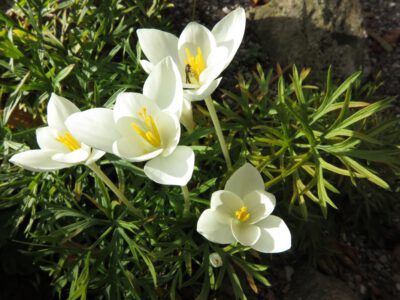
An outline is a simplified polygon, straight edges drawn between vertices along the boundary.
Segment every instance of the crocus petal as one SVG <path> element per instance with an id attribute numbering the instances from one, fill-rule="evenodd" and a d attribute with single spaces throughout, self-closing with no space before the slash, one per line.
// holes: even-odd
<path id="1" fill-rule="evenodd" d="M 197 89 L 188 89 L 184 90 L 184 97 L 189 100 L 191 101 L 195 101 L 202 100 L 211 95 L 215 90 L 218 86 L 222 78 L 219 78 L 205 83 L 201 85 L 201 87 Z"/>
<path id="2" fill-rule="evenodd" d="M 200 81 L 201 83 L 212 80 L 218 77 L 222 71 L 223 71 L 226 66 L 226 61 L 228 56 L 228 50 L 224 47 L 217 47 L 209 56 L 207 62 L 207 66 L 204 70 L 200 75 Z"/>
<path id="3" fill-rule="evenodd" d="M 197 231 L 202 235 L 208 240 L 215 243 L 224 244 L 230 244 L 236 241 L 232 233 L 229 223 L 221 223 L 221 218 L 218 212 L 211 209 L 206 209 L 200 216 L 197 225 Z"/>
<path id="4" fill-rule="evenodd" d="M 245 29 L 246 19 L 245 12 L 243 8 L 238 8 L 230 13 L 217 23 L 212 30 L 212 33 L 217 43 L 217 46 L 224 46 L 229 50 L 228 57 L 226 62 L 226 66 L 230 63 L 237 51 L 243 38 L 244 33 Z"/>
<path id="5" fill-rule="evenodd" d="M 78 107 L 70 101 L 62 97 L 52 93 L 47 107 L 47 117 L 48 125 L 53 128 L 60 130 L 61 131 L 66 129 L 64 124 L 67 118 L 72 114 L 80 111 Z"/>
<path id="6" fill-rule="evenodd" d="M 144 95 L 156 103 L 161 110 L 175 114 L 179 118 L 182 110 L 183 94 L 181 76 L 176 65 L 170 56 L 161 61 L 155 66 L 145 82 L 143 89 L 143 95 Z"/>
<path id="7" fill-rule="evenodd" d="M 126 159 L 132 162 L 140 162 L 149 160 L 159 155 L 164 149 L 157 149 L 153 147 L 151 148 L 150 152 L 146 150 L 148 145 L 144 145 L 144 141 L 136 132 L 132 132 L 132 137 L 123 137 L 119 139 L 114 143 L 113 148 L 113 153 L 118 156 Z M 137 138 L 133 138 L 135 135 Z"/>
<path id="8" fill-rule="evenodd" d="M 55 161 L 50 158 L 57 152 L 52 151 L 40 150 L 32 150 L 26 151 L 21 153 L 15 154 L 9 161 L 25 169 L 35 172 L 41 172 L 58 170 L 64 168 L 70 167 L 71 165 Z"/>
<path id="9" fill-rule="evenodd" d="M 153 64 L 147 60 L 140 60 L 141 65 L 144 71 L 148 74 L 153 70 L 154 66 L 154 64 Z"/>
<path id="10" fill-rule="evenodd" d="M 39 146 L 42 150 L 52 150 L 57 152 L 64 153 L 69 152 L 68 148 L 60 142 L 56 140 L 57 136 L 57 129 L 56 129 L 49 127 L 43 127 L 36 129 L 36 139 Z"/>
<path id="11" fill-rule="evenodd" d="M 113 145 L 113 151 L 115 155 L 122 157 L 134 162 L 144 161 L 150 159 L 154 157 L 162 152 L 162 147 L 156 147 L 150 143 L 134 129 L 133 124 L 145 128 L 145 125 L 143 125 L 143 121 L 131 116 L 119 118 L 116 124 L 118 130 L 121 136 Z M 153 152 L 157 150 L 156 154 Z M 147 129 L 143 130 L 147 132 Z"/>
<path id="12" fill-rule="evenodd" d="M 159 112 L 160 110 L 154 100 L 150 99 L 142 94 L 129 92 L 125 92 L 117 95 L 116 102 L 114 109 L 114 119 L 116 123 L 120 118 L 128 116 L 140 119 L 138 113 L 144 108 L 146 108 L 146 113 L 149 115 L 153 115 Z"/>
<path id="13" fill-rule="evenodd" d="M 57 153 L 52 156 L 52 159 L 59 162 L 69 164 L 78 164 L 86 161 L 88 158 L 91 152 L 90 147 L 86 146 L 85 146 L 73 151 L 66 153 Z"/>
<path id="14" fill-rule="evenodd" d="M 94 149 L 92 149 L 90 156 L 88 158 L 85 163 L 87 165 L 91 165 L 89 164 L 93 163 L 99 159 L 106 154 L 105 153 L 105 152 L 100 150 Z"/>
<path id="15" fill-rule="evenodd" d="M 75 138 L 77 140 L 91 147 L 93 147 L 106 152 L 112 153 L 112 146 L 115 140 L 117 140 L 120 136 L 113 119 L 113 110 L 102 108 L 95 108 L 73 114 L 67 119 L 66 124 L 67 128 Z"/>
<path id="16" fill-rule="evenodd" d="M 178 45 L 178 38 L 172 34 L 155 29 L 138 29 L 137 33 L 140 46 L 147 58 L 152 64 L 156 64 L 166 57 L 171 56 L 174 61 L 178 64 L 178 57 L 177 53 Z"/>
<path id="17" fill-rule="evenodd" d="M 228 180 L 225 186 L 225 190 L 231 191 L 243 199 L 247 194 L 255 190 L 264 190 L 264 182 L 258 170 L 254 167 L 248 163 L 246 163 L 232 174 Z"/>
<path id="18" fill-rule="evenodd" d="M 190 22 L 184 29 L 181 34 L 179 38 L 178 45 L 178 50 L 180 62 L 181 66 L 185 66 L 186 53 L 185 48 L 188 48 L 192 55 L 196 55 L 198 46 L 201 49 L 203 57 L 206 63 L 209 54 L 216 48 L 216 43 L 214 38 L 209 29 L 202 25 L 195 22 Z"/>
<path id="19" fill-rule="evenodd" d="M 254 249 L 261 252 L 266 253 L 273 253 L 282 252 L 290 249 L 291 245 L 291 234 L 287 226 L 284 221 L 280 218 L 271 214 L 270 216 L 266 218 L 255 224 L 261 228 L 261 235 L 258 241 L 251 247 Z"/>
<path id="20" fill-rule="evenodd" d="M 159 132 L 161 139 L 161 145 L 164 150 L 162 154 L 163 156 L 167 156 L 171 154 L 176 148 L 179 142 L 181 130 L 179 119 L 174 115 L 161 112 L 155 116 L 155 122 Z"/>
<path id="21" fill-rule="evenodd" d="M 239 210 L 240 208 L 244 206 L 243 202 L 238 196 L 233 193 L 229 191 L 221 190 L 214 192 L 211 197 L 210 206 L 213 209 L 220 211 L 221 214 L 227 216 L 231 218 L 235 217 L 235 212 Z"/>
<path id="22" fill-rule="evenodd" d="M 241 244 L 245 246 L 251 246 L 255 244 L 256 244 L 259 239 L 261 234 L 261 230 L 259 227 L 252 224 L 244 224 L 239 221 L 232 219 L 231 222 L 231 229 L 234 236 L 237 241 Z"/>
<path id="23" fill-rule="evenodd" d="M 180 119 L 180 121 L 186 129 L 187 131 L 192 132 L 194 129 L 196 125 L 193 118 L 193 114 L 191 101 L 187 100 L 188 99 L 183 99 L 182 113 Z"/>
<path id="24" fill-rule="evenodd" d="M 145 174 L 152 180 L 160 184 L 169 185 L 185 186 L 190 179 L 191 179 L 194 167 L 194 154 L 193 150 L 189 147 L 185 146 L 178 146 L 175 150 L 171 155 L 165 157 L 161 155 L 156 157 L 145 164 L 144 169 Z"/>
<path id="25" fill-rule="evenodd" d="M 250 215 L 249 222 L 253 224 L 257 222 L 271 214 L 275 206 L 276 200 L 274 195 L 263 190 L 256 190 L 249 193 L 243 198 L 244 206 L 246 206 Z"/>

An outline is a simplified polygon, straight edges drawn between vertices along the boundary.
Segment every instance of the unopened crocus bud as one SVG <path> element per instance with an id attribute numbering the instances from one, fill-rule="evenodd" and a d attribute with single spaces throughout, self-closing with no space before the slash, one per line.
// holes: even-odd
<path id="1" fill-rule="evenodd" d="M 223 264 L 222 258 L 221 257 L 218 253 L 214 252 L 209 255 L 209 260 L 212 267 L 217 268 L 221 267 Z"/>

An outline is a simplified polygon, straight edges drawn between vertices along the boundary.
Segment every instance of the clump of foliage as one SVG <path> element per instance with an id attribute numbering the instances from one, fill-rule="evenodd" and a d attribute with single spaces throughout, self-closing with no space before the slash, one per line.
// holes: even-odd
<path id="1" fill-rule="evenodd" d="M 372 169 L 374 163 L 383 163 L 396 173 L 399 166 L 397 158 L 399 153 L 393 136 L 398 127 L 397 118 L 388 118 L 382 121 L 382 116 L 378 113 L 390 108 L 393 99 L 389 98 L 373 102 L 368 102 L 376 88 L 373 84 L 360 87 L 360 72 L 354 74 L 337 87 L 333 87 L 330 69 L 328 73 L 325 88 L 302 84 L 311 70 L 305 69 L 299 74 L 295 66 L 287 84 L 281 75 L 278 80 L 276 96 L 271 100 L 270 83 L 272 72 L 266 75 L 258 65 L 258 73 L 253 75 L 259 87 L 249 94 L 250 82 L 239 78 L 240 96 L 225 90 L 225 94 L 246 109 L 242 112 L 229 116 L 234 124 L 238 120 L 252 121 L 245 125 L 247 129 L 243 138 L 251 146 L 247 150 L 250 158 L 269 179 L 265 184 L 267 188 L 281 186 L 290 198 L 290 209 L 297 205 L 303 217 L 307 218 L 307 203 L 313 202 L 319 205 L 323 216 L 327 217 L 328 205 L 337 209 L 331 195 L 341 193 L 336 186 L 340 178 L 347 177 L 356 186 L 358 179 L 364 179 L 381 188 L 388 190 L 390 185 Z"/>
<path id="2" fill-rule="evenodd" d="M 135 29 L 144 26 L 162 28 L 168 26 L 160 15 L 170 6 L 165 1 L 136 1 L 108 0 L 96 5 L 93 1 L 18 1 L 9 13 L 0 15 L 4 29 L 0 33 L 0 49 L 2 126 L 0 208 L 8 214 L 10 237 L 23 234 L 22 248 L 33 256 L 37 265 L 51 277 L 53 291 L 59 298 L 78 299 L 94 298 L 105 299 L 206 298 L 217 291 L 223 297 L 233 296 L 240 300 L 259 291 L 260 285 L 269 286 L 266 258 L 249 248 L 238 245 L 220 246 L 206 240 L 195 231 L 198 216 L 208 207 L 211 193 L 222 188 L 229 176 L 207 112 L 202 104 L 195 105 L 195 119 L 198 125 L 192 133 L 183 133 L 182 144 L 191 145 L 196 154 L 196 168 L 189 186 L 192 207 L 189 215 L 183 217 L 183 200 L 179 188 L 157 185 L 146 178 L 141 168 L 109 154 L 101 162 L 101 167 L 128 197 L 130 202 L 141 211 L 142 217 L 138 219 L 107 190 L 107 186 L 82 165 L 52 173 L 31 173 L 7 162 L 13 154 L 26 148 L 35 148 L 34 131 L 43 122 L 45 105 L 52 91 L 70 99 L 82 109 L 97 106 L 111 107 L 118 93 L 125 90 L 134 91 L 142 86 L 145 76 L 139 64 L 141 50 L 136 47 Z M 398 119 L 386 117 L 380 112 L 389 110 L 392 98 L 370 102 L 377 87 L 373 84 L 361 85 L 360 73 L 355 73 L 339 85 L 333 84 L 329 70 L 325 86 L 316 86 L 305 83 L 309 70 L 299 71 L 294 67 L 288 79 L 281 72 L 265 71 L 259 64 L 251 79 L 238 75 L 238 89 L 223 90 L 222 99 L 214 99 L 236 169 L 249 160 L 263 173 L 267 190 L 276 194 L 279 215 L 288 222 L 297 243 L 294 251 L 311 247 L 295 226 L 316 218 L 329 218 L 329 210 L 337 208 L 346 181 L 355 186 L 367 182 L 381 189 L 389 189 L 389 184 L 377 171 L 399 173 Z M 210 253 L 219 253 L 223 263 L 220 268 L 214 268 L 209 261 Z"/>

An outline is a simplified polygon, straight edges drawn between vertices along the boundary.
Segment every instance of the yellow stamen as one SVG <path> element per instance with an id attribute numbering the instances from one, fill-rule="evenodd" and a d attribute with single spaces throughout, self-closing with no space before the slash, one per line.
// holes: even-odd
<path id="1" fill-rule="evenodd" d="M 187 57 L 185 60 L 185 65 L 189 65 L 188 71 L 185 67 L 185 72 L 189 72 L 190 73 L 186 76 L 193 77 L 198 81 L 199 81 L 200 74 L 202 73 L 205 68 L 205 65 L 201 49 L 202 48 L 198 47 L 196 56 L 193 56 L 188 48 L 185 48 L 186 55 Z"/>
<path id="2" fill-rule="evenodd" d="M 238 210 L 235 212 L 235 216 L 239 221 L 244 222 L 248 220 L 250 216 L 250 214 L 247 207 L 244 206 L 239 209 L 241 210 Z"/>
<path id="3" fill-rule="evenodd" d="M 150 144 L 155 147 L 157 148 L 161 147 L 161 140 L 159 132 L 153 118 L 151 116 L 147 115 L 147 110 L 144 106 L 137 114 L 143 121 L 145 125 L 147 131 L 146 131 L 141 128 L 136 124 L 132 122 L 131 126 L 132 126 L 134 130 Z"/>
<path id="4" fill-rule="evenodd" d="M 56 139 L 57 141 L 62 143 L 65 146 L 71 151 L 74 151 L 80 148 L 81 148 L 81 146 L 77 140 L 68 132 L 64 135 L 65 136 L 59 135 Z"/>

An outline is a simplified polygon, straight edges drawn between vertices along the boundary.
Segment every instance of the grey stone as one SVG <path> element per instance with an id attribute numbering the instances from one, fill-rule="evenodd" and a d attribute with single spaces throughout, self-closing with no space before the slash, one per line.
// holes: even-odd
<path id="1" fill-rule="evenodd" d="M 329 65 L 333 65 L 334 75 L 342 77 L 347 76 L 363 67 L 367 73 L 370 68 L 369 58 L 365 42 L 367 35 L 363 23 L 363 19 L 359 0 L 272 0 L 265 5 L 250 9 L 248 18 L 254 22 L 256 33 L 265 51 L 273 63 L 278 62 L 282 65 L 293 63 L 302 67 L 310 67 L 314 70 L 313 74 L 317 76 L 324 74 Z"/>
<path id="2" fill-rule="evenodd" d="M 383 255 L 379 257 L 379 259 L 381 263 L 385 264 L 389 261 L 388 260 L 387 256 Z"/>
<path id="3" fill-rule="evenodd" d="M 285 266 L 284 268 L 285 272 L 285 276 L 287 281 L 290 282 L 294 273 L 294 271 L 293 267 L 289 266 Z"/>
<path id="4" fill-rule="evenodd" d="M 361 284 L 359 288 L 360 288 L 360 293 L 363 295 L 366 293 L 367 289 L 365 285 L 363 284 Z"/>
<path id="5" fill-rule="evenodd" d="M 286 299 L 289 300 L 359 300 L 358 296 L 342 281 L 333 277 L 324 275 L 317 271 L 306 267 L 304 267 L 295 271 L 290 289 Z"/>

